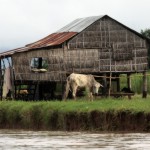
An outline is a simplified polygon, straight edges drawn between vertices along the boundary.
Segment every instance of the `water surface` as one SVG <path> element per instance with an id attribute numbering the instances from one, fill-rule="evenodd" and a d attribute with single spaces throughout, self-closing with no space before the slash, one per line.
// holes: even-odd
<path id="1" fill-rule="evenodd" d="M 73 132 L 62 132 L 40 131 L 34 131 L 14 130 L 0 130 L 0 150 L 50 150 L 48 149 L 57 150 L 91 150 L 89 149 L 96 150 L 100 149 L 107 150 L 138 150 L 149 150 L 150 148 L 150 133 L 116 133 L 118 134 L 113 133 L 109 133 L 101 134 L 95 133 Z"/>

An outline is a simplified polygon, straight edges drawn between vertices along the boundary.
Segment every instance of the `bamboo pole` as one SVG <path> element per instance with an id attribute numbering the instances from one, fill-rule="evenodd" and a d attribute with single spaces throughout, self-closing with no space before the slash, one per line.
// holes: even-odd
<path id="1" fill-rule="evenodd" d="M 127 74 L 127 85 L 130 90 L 131 88 L 131 77 L 130 79 L 131 75 L 129 74 Z"/>
<path id="2" fill-rule="evenodd" d="M 103 76 L 103 85 L 102 92 L 105 97 L 107 94 L 107 83 L 106 72 Z"/>
<path id="3" fill-rule="evenodd" d="M 111 79 L 112 75 L 112 73 L 110 73 L 109 84 L 108 96 L 110 97 L 111 91 L 111 84 L 112 82 L 111 81 L 112 77 Z"/>
<path id="4" fill-rule="evenodd" d="M 117 74 L 117 80 L 116 78 L 117 82 L 117 92 L 120 92 L 120 81 L 119 74 Z"/>
<path id="5" fill-rule="evenodd" d="M 143 74 L 143 93 L 142 98 L 146 98 L 147 96 L 147 80 L 146 71 L 144 71 Z"/>
<path id="6" fill-rule="evenodd" d="M 131 81 L 130 74 L 127 74 L 127 86 L 130 91 L 131 89 Z M 128 99 L 131 99 L 131 97 L 132 96 L 128 95 Z"/>
<path id="7" fill-rule="evenodd" d="M 123 76 L 119 77 L 111 77 L 113 79 L 121 78 L 125 78 L 127 76 Z M 130 76 L 130 78 L 134 78 L 136 76 L 136 77 L 140 77 L 144 75 L 134 75 L 135 76 Z M 94 75 L 94 77 L 96 77 L 99 78 L 97 77 L 102 78 L 106 76 L 102 76 Z M 150 74 L 146 74 L 146 76 L 150 76 Z M 110 78 L 109 76 L 105 78 Z"/>

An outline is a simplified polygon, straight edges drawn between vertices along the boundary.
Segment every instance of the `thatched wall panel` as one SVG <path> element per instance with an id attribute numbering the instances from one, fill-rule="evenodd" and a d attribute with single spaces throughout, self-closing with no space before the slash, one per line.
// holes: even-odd
<path id="1" fill-rule="evenodd" d="M 147 50 L 145 49 L 139 49 L 137 50 L 136 51 L 136 57 L 146 57 L 147 55 Z"/>
<path id="2" fill-rule="evenodd" d="M 110 53 L 108 52 L 100 52 L 99 55 L 100 55 L 99 58 L 102 59 L 110 59 Z"/>
<path id="3" fill-rule="evenodd" d="M 54 49 L 50 50 L 44 49 L 46 50 L 42 49 L 44 50 L 35 50 L 27 52 L 21 53 L 17 53 L 12 57 L 13 61 L 14 70 L 15 74 L 15 79 L 18 80 L 39 80 L 44 81 L 49 80 L 53 81 L 54 80 L 61 81 L 59 80 L 64 80 L 64 74 L 66 79 L 66 74 L 62 73 L 63 70 L 64 72 L 63 60 L 63 50 L 60 51 L 60 49 Z M 36 58 L 37 57 L 42 57 L 47 59 L 48 63 L 48 68 L 46 73 L 36 73 L 32 72 L 30 66 L 32 58 Z"/>
<path id="4" fill-rule="evenodd" d="M 147 63 L 147 59 L 144 58 L 146 57 L 141 57 L 139 58 L 138 58 L 134 61 L 136 61 L 136 64 L 142 64 L 140 65 Z"/>
<path id="5" fill-rule="evenodd" d="M 111 71 L 115 71 L 114 72 L 116 71 L 116 66 L 115 65 L 111 65 Z"/>
<path id="6" fill-rule="evenodd" d="M 127 65 L 131 64 L 131 61 L 130 60 L 126 61 L 127 60 L 123 60 L 121 61 L 115 61 L 116 66 Z"/>
<path id="7" fill-rule="evenodd" d="M 110 59 L 100 59 L 100 66 L 103 65 L 110 65 Z"/>
<path id="8" fill-rule="evenodd" d="M 131 40 L 135 47 L 144 46 L 145 48 L 145 41 L 138 36 L 133 33 L 114 21 L 108 18 L 107 20 L 106 18 L 103 20 L 97 21 L 85 30 L 79 34 L 74 38 L 71 40 L 70 40 L 68 44 L 71 49 L 78 48 L 100 48 L 108 46 L 106 45 L 107 41 L 109 44 L 119 42 L 129 42 L 130 44 Z"/>
<path id="9" fill-rule="evenodd" d="M 19 78 L 31 80 L 57 80 L 62 79 L 62 74 L 61 74 L 63 71 L 68 72 L 78 71 L 78 72 L 82 73 L 96 72 L 123 71 L 132 71 L 135 70 L 136 72 L 139 67 L 140 69 L 144 68 L 144 70 L 147 62 L 147 49 L 143 48 L 137 48 L 132 50 L 133 44 L 119 42 L 115 45 L 113 45 L 113 48 L 118 50 L 116 51 L 119 52 L 119 58 L 123 56 L 124 57 L 126 57 L 126 53 L 123 53 L 124 48 L 125 49 L 127 53 L 127 49 L 132 51 L 133 56 L 133 60 L 124 60 L 114 61 L 113 58 L 113 51 L 112 46 L 109 48 L 89 49 L 85 49 L 67 50 L 63 55 L 63 51 L 61 48 L 61 52 L 58 51 L 60 50 L 53 51 L 55 50 L 46 50 L 46 52 L 50 57 L 43 55 L 48 61 L 48 71 L 45 73 L 35 73 L 31 72 L 30 66 L 31 60 L 34 57 L 40 56 L 41 52 L 39 53 L 38 54 L 39 50 L 35 51 L 30 54 L 29 54 L 21 55 L 21 53 L 15 56 L 13 61 L 14 65 L 15 73 L 20 75 L 15 76 L 19 79 Z M 26 59 L 25 55 L 31 56 Z M 136 64 L 138 64 L 138 68 L 137 69 Z M 57 55 L 56 51 L 59 53 Z M 105 44 L 108 45 L 108 43 Z"/>
<path id="10" fill-rule="evenodd" d="M 120 65 L 116 66 L 116 71 L 121 71 L 121 72 L 125 71 L 126 72 L 130 70 L 131 70 L 131 65 L 123 65 L 119 66 Z"/>
<path id="11" fill-rule="evenodd" d="M 48 63 L 51 64 L 59 64 L 63 62 L 63 57 L 57 56 L 50 56 L 52 57 L 47 57 Z"/>
<path id="12" fill-rule="evenodd" d="M 103 72 L 101 71 L 105 72 L 110 71 L 110 66 L 102 66 L 104 65 L 100 66 L 100 72 Z"/>
<path id="13" fill-rule="evenodd" d="M 20 60 L 22 61 L 22 65 L 27 66 L 29 66 L 30 62 L 28 58 L 24 57 Z"/>
<path id="14" fill-rule="evenodd" d="M 38 81 L 36 80 L 41 81 L 59 81 L 63 80 L 63 82 L 66 78 L 66 74 L 54 72 L 50 73 L 51 74 L 47 73 L 39 73 L 25 74 L 18 74 L 20 73 L 15 74 L 15 79 L 18 80 L 28 80 L 26 79 L 36 81 Z"/>
<path id="15" fill-rule="evenodd" d="M 142 71 L 147 69 L 147 65 L 146 64 L 140 65 L 141 64 L 137 65 L 136 66 L 136 70 L 138 71 Z"/>

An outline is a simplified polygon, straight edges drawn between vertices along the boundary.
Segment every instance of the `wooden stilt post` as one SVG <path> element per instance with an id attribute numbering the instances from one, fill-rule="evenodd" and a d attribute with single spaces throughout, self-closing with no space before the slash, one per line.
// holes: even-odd
<path id="1" fill-rule="evenodd" d="M 143 93 L 142 98 L 146 98 L 147 96 L 147 80 L 146 71 L 144 71 L 143 74 Z"/>
<path id="2" fill-rule="evenodd" d="M 131 81 L 130 74 L 127 74 L 127 86 L 131 91 Z"/>
<path id="3" fill-rule="evenodd" d="M 111 90 L 111 83 L 112 73 L 110 73 L 109 84 L 109 89 L 108 94 L 110 98 Z"/>
<path id="4" fill-rule="evenodd" d="M 105 76 L 103 78 L 103 82 L 102 95 L 105 96 L 107 95 L 107 84 L 106 73 L 102 75 Z"/>
<path id="5" fill-rule="evenodd" d="M 117 80 L 117 92 L 120 92 L 120 81 L 119 74 L 117 74 L 116 77 L 117 77 L 116 82 Z"/>
<path id="6" fill-rule="evenodd" d="M 131 81 L 130 74 L 127 74 L 127 86 L 130 91 L 131 89 Z M 128 95 L 128 99 L 131 99 L 131 95 Z"/>

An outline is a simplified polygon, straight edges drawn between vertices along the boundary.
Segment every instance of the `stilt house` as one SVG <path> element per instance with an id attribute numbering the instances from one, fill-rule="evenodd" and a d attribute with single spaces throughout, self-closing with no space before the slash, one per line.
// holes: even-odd
<path id="1" fill-rule="evenodd" d="M 91 74 L 102 77 L 96 79 L 102 81 L 105 87 L 102 94 L 107 94 L 106 88 L 111 82 L 109 77 L 115 81 L 117 86 L 117 91 L 120 91 L 119 76 L 122 74 L 127 74 L 128 80 L 128 85 L 130 88 L 130 82 L 129 78 L 132 73 L 141 73 L 145 74 L 148 68 L 148 40 L 140 34 L 112 18 L 107 15 L 97 16 L 77 19 L 72 22 L 56 32 L 51 34 L 44 38 L 34 43 L 29 44 L 24 47 L 0 53 L 1 65 L 1 87 L 4 83 L 3 81 L 6 67 L 5 69 L 6 60 L 10 67 L 11 80 L 12 86 L 11 90 L 15 99 L 20 99 L 22 98 L 18 93 L 19 90 L 27 88 L 28 92 L 29 91 L 27 99 L 46 99 L 45 95 L 49 93 L 50 94 L 47 98 L 53 98 L 56 87 L 56 83 L 61 83 L 64 85 L 67 76 L 73 72 L 78 73 Z M 1 88 L 1 97 L 3 96 L 3 88 Z"/>

